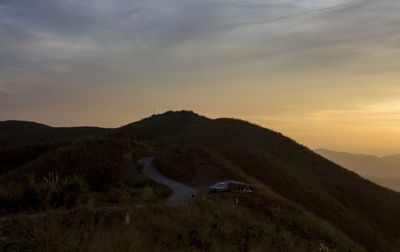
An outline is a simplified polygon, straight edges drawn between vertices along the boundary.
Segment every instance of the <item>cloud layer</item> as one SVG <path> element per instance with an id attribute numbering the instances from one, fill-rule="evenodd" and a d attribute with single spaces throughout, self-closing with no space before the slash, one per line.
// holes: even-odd
<path id="1" fill-rule="evenodd" d="M 355 58 L 363 61 L 373 56 L 386 60 L 386 64 L 378 68 L 390 69 L 398 58 L 399 34 L 400 30 L 398 12 L 400 8 L 398 1 L 392 0 L 375 1 L 363 0 L 344 1 L 336 0 L 327 1 L 317 0 L 273 0 L 267 1 L 247 0 L 204 0 L 200 1 L 170 0 L 129 1 L 125 0 L 111 1 L 97 0 L 85 1 L 39 0 L 34 2 L 27 0 L 2 0 L 0 4 L 0 63 L 2 76 L 40 71 L 65 71 L 77 64 L 88 64 L 92 61 L 107 61 L 104 65 L 115 60 L 128 64 L 141 64 L 148 59 L 166 60 L 159 66 L 155 64 L 155 68 L 173 64 L 221 64 L 227 61 L 238 61 L 242 64 L 260 62 L 267 66 L 274 65 L 291 70 L 306 67 L 347 67 L 355 63 Z M 372 68 L 368 62 L 355 64 L 360 70 Z"/>
<path id="2" fill-rule="evenodd" d="M 321 111 L 353 111 L 359 107 L 368 107 L 372 104 L 390 103 L 399 98 L 400 40 L 400 2 L 396 0 L 191 0 L 36 0 L 0 0 L 0 119 L 16 118 L 47 121 L 58 124 L 75 123 L 115 126 L 128 120 L 137 119 L 154 109 L 162 111 L 168 109 L 189 108 L 215 115 L 231 114 L 240 118 L 250 114 L 255 118 L 267 116 L 273 120 L 278 114 L 286 122 L 285 116 L 317 114 Z"/>

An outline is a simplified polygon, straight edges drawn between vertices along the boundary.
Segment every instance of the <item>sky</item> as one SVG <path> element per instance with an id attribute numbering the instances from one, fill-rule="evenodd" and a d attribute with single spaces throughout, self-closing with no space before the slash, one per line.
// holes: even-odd
<path id="1" fill-rule="evenodd" d="M 0 120 L 14 119 L 35 121 L 55 126 L 93 125 L 107 127 L 117 127 L 142 118 L 169 110 L 191 110 L 211 118 L 224 117 L 241 118 L 280 132 L 311 148 L 326 148 L 343 151 L 381 155 L 400 153 L 400 1 L 394 0 L 151 0 L 0 0 Z"/>

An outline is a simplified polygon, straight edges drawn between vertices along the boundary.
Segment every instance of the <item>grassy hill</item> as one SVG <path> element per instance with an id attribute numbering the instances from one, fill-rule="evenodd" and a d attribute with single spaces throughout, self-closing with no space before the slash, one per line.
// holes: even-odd
<path id="1" fill-rule="evenodd" d="M 33 122 L 21 121 L 2 121 L 0 124 L 0 147 L 10 146 L 12 147 L 20 145 L 33 144 L 48 142 L 54 142 L 69 141 L 83 138 L 92 135 L 97 135 L 104 134 L 110 131 L 109 129 L 94 127 L 53 127 Z"/>
<path id="2" fill-rule="evenodd" d="M 156 115 L 114 130 L 86 128 L 85 134 L 76 128 L 60 129 L 42 126 L 26 134 L 25 130 L 0 139 L 14 140 L 23 145 L 24 138 L 34 146 L 46 144 L 60 144 L 37 152 L 23 163 L 7 169 L 0 177 L 2 183 L 9 183 L 10 189 L 22 175 L 26 181 L 35 180 L 27 192 L 41 192 L 39 199 L 49 205 L 48 196 L 36 183 L 41 183 L 41 178 L 54 168 L 63 177 L 79 176 L 76 181 L 83 189 L 82 200 L 87 193 L 103 199 L 118 192 L 134 196 L 136 190 L 146 193 L 146 186 L 161 195 L 162 189 L 153 184 L 135 183 L 135 178 L 141 175 L 125 176 L 123 166 L 126 150 L 136 158 L 145 155 L 143 148 L 134 148 L 144 141 L 150 144 L 153 154 L 156 158 L 155 165 L 165 175 L 203 190 L 218 180 L 237 179 L 249 182 L 257 186 L 254 195 L 205 195 L 189 205 L 172 208 L 165 206 L 144 206 L 143 212 L 133 209 L 131 214 L 141 220 L 129 225 L 128 231 L 134 233 L 143 232 L 141 239 L 150 243 L 156 248 L 174 251 L 196 250 L 215 251 L 225 249 L 242 248 L 237 251 L 261 251 L 266 248 L 276 251 L 316 251 L 321 243 L 342 251 L 397 251 L 400 246 L 400 194 L 384 189 L 329 161 L 281 134 L 244 121 L 224 118 L 212 120 L 189 111 L 179 111 Z M 110 238 L 103 241 L 97 237 L 109 232 L 122 232 L 120 227 L 105 229 L 102 222 L 93 221 L 89 226 L 104 233 L 92 232 L 83 247 L 90 249 L 94 245 L 91 241 L 115 242 L 117 238 Z M 83 235 L 79 227 L 67 228 L 71 235 L 71 241 Z M 135 237 L 125 236 L 121 240 L 135 244 Z M 10 239 L 19 240 L 12 230 L 6 234 Z M 58 185 L 55 192 L 62 192 L 67 185 Z M 16 196 L 26 197 L 26 191 L 17 191 Z M 107 165 L 115 156 L 117 161 L 111 168 Z M 57 135 L 66 137 L 64 142 L 57 142 Z M 52 227 L 47 225 L 42 225 L 40 231 Z M 54 238 L 56 245 L 59 238 L 55 232 Z M 103 181 L 108 174 L 115 174 Z M 218 232 L 210 236 L 214 228 Z M 9 146 L 2 149 L 20 148 Z M 36 131 L 40 137 L 32 135 Z M 237 197 L 240 203 L 235 206 Z M 148 224 L 153 230 L 145 228 Z"/>
<path id="3" fill-rule="evenodd" d="M 14 137 L 21 134 L 26 133 L 32 132 L 36 130 L 44 129 L 48 129 L 51 127 L 46 125 L 33 122 L 25 121 L 7 120 L 9 121 L 4 121 L 0 122 L 0 138 L 9 138 Z"/>
<path id="4" fill-rule="evenodd" d="M 145 143 L 123 135 L 108 135 L 106 136 L 93 136 L 60 144 L 54 143 L 49 143 L 43 147 L 45 143 L 37 145 L 28 145 L 32 153 L 25 153 L 28 157 L 26 161 L 14 168 L 10 167 L 0 175 L 0 214 L 30 213 L 58 209 L 69 209 L 84 206 L 88 204 L 100 205 L 124 202 L 140 202 L 144 193 L 153 193 L 161 196 L 169 191 L 145 177 L 140 173 L 136 164 L 139 158 L 151 155 L 150 147 Z M 21 149 L 19 147 L 12 152 L 8 148 L 8 152 L 0 151 L 0 165 L 4 159 L 9 160 L 23 156 L 23 152 L 16 155 Z M 161 197 L 155 197 L 156 202 Z M 37 157 L 31 156 L 33 152 Z"/>
<path id="5" fill-rule="evenodd" d="M 309 211 L 330 222 L 371 251 L 397 251 L 400 246 L 400 217 L 397 213 L 400 209 L 400 194 L 385 189 L 376 185 L 316 154 L 307 148 L 280 134 L 244 121 L 231 119 L 219 119 L 211 120 L 187 111 L 181 112 L 168 112 L 164 114 L 150 117 L 139 122 L 124 126 L 121 130 L 133 135 L 151 140 L 155 150 L 162 150 L 169 146 L 200 145 L 215 151 L 242 169 L 245 173 L 271 188 L 275 192 L 299 204 Z"/>
<path id="6" fill-rule="evenodd" d="M 222 176 L 248 181 L 256 185 L 256 193 L 250 195 L 230 194 L 204 195 L 189 204 L 171 207 L 157 204 L 153 201 L 145 200 L 137 201 L 137 197 L 133 198 L 129 207 L 106 213 L 90 209 L 63 216 L 51 215 L 42 220 L 21 220 L 0 223 L 0 237 L 7 237 L 7 243 L 0 239 L 0 249 L 39 251 L 47 250 L 56 251 L 64 249 L 78 251 L 220 251 L 317 251 L 320 244 L 341 251 L 365 251 L 362 246 L 351 240 L 342 232 L 323 220 L 317 218 L 297 205 L 284 199 L 244 173 L 241 169 L 211 150 L 200 148 L 187 150 L 193 156 L 198 156 L 204 167 Z M 119 153 L 134 152 L 135 158 L 145 155 L 146 148 L 136 142 L 123 138 L 90 138 L 49 153 L 0 177 L 0 182 L 8 186 L 8 192 L 19 197 L 10 198 L 0 193 L 1 210 L 11 211 L 13 206 L 19 206 L 31 211 L 62 207 L 78 207 L 90 200 L 118 197 L 128 194 L 139 194 L 139 198 L 143 197 L 144 192 L 161 191 L 153 184 L 147 190 L 138 184 L 138 173 L 130 174 L 121 163 L 123 157 Z M 176 164 L 186 160 L 186 154 L 176 159 Z M 203 170 L 197 174 L 206 177 L 211 175 Z M 15 182 L 23 187 L 20 193 L 14 186 Z M 131 223 L 126 222 L 126 213 L 133 219 Z M 61 178 L 56 180 L 50 171 Z M 159 160 L 156 165 L 162 169 L 161 164 Z M 137 202 L 141 203 L 140 207 L 135 207 Z M 210 179 L 201 182 L 207 184 Z M 176 177 L 176 173 L 169 176 Z"/>

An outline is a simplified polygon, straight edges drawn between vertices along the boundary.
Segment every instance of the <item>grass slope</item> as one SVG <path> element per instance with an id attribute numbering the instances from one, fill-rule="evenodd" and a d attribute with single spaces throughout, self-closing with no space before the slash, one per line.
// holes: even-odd
<path id="1" fill-rule="evenodd" d="M 3 149 L 0 159 L 13 160 L 26 156 L 25 161 L 0 175 L 0 213 L 7 213 L 46 211 L 56 209 L 78 209 L 84 207 L 84 211 L 73 212 L 67 215 L 51 213 L 43 219 L 16 219 L 0 223 L 0 250 L 9 251 L 62 251 L 66 250 L 83 251 L 197 251 L 301 251 L 315 251 L 322 244 L 340 251 L 365 251 L 362 247 L 350 239 L 340 231 L 294 204 L 273 193 L 264 185 L 255 181 L 239 168 L 214 151 L 201 146 L 190 148 L 183 152 L 180 157 L 168 156 L 170 151 L 166 148 L 165 158 L 155 164 L 160 168 L 177 167 L 176 164 L 190 157 L 189 164 L 194 160 L 202 162 L 202 170 L 193 167 L 197 177 L 203 177 L 198 185 L 205 185 L 220 178 L 236 178 L 257 184 L 257 193 L 250 195 L 215 195 L 203 197 L 187 205 L 172 207 L 153 204 L 167 193 L 164 188 L 143 178 L 139 169 L 132 169 L 131 160 L 135 162 L 141 157 L 151 155 L 148 146 L 142 142 L 123 134 L 96 136 L 68 142 L 31 144 Z M 93 203 L 98 206 L 102 203 L 130 205 L 129 215 L 132 221 L 127 224 L 123 213 L 118 209 L 108 213 L 99 211 L 92 207 Z M 164 161 L 173 159 L 175 166 L 161 165 Z M 192 174 L 180 174 L 190 179 Z M 175 177 L 175 172 L 171 170 L 169 176 Z M 156 155 L 162 157 L 161 152 Z"/>
<path id="2" fill-rule="evenodd" d="M 81 211 L 65 217 L 50 216 L 40 221 L 21 220 L 10 222 L 0 223 L 0 236 L 7 239 L 0 239 L 0 250 L 5 251 L 175 251 L 251 251 L 292 252 L 319 251 L 319 244 L 323 243 L 328 247 L 341 251 L 364 252 L 362 248 L 338 232 L 326 225 L 305 218 L 303 222 L 299 223 L 297 218 L 292 219 L 286 217 L 299 215 L 291 213 L 292 209 L 282 206 L 281 210 L 271 208 L 269 212 L 265 210 L 270 202 L 262 200 L 258 197 L 246 197 L 237 204 L 231 194 L 224 197 L 199 198 L 193 203 L 181 206 L 169 207 L 158 205 L 145 205 L 140 208 L 132 208 L 119 212 L 114 212 L 107 214 L 90 210 Z M 16 230 L 15 226 L 22 227 Z"/>
<path id="3" fill-rule="evenodd" d="M 74 141 L 46 152 L 33 160 L 23 164 L 0 175 L 0 214 L 6 214 L 34 212 L 62 208 L 70 209 L 90 204 L 100 205 L 104 203 L 113 204 L 124 202 L 133 202 L 140 203 L 152 197 L 156 201 L 169 192 L 164 187 L 153 182 L 145 177 L 135 165 L 140 157 L 150 156 L 151 149 L 144 143 L 126 136 L 109 136 L 95 136 L 81 140 Z M 43 146 L 39 145 L 39 149 Z"/>
<path id="4" fill-rule="evenodd" d="M 397 251 L 400 247 L 400 216 L 398 212 L 400 208 L 400 194 L 384 189 L 329 161 L 281 134 L 243 121 L 231 119 L 221 119 L 211 120 L 187 111 L 181 112 L 169 112 L 151 117 L 124 127 L 120 130 L 136 136 L 151 139 L 155 149 L 161 150 L 173 145 L 185 145 L 189 144 L 204 146 L 215 151 L 239 167 L 247 174 L 264 184 L 269 186 L 277 193 L 300 204 L 306 209 L 314 213 L 319 217 L 327 220 L 342 230 L 348 235 L 371 251 Z"/>
<path id="5" fill-rule="evenodd" d="M 21 145 L 60 144 L 34 153 L 22 163 L 6 169 L 0 177 L 3 186 L 0 190 L 2 205 L 12 202 L 25 202 L 22 211 L 61 206 L 70 207 L 70 192 L 75 192 L 72 203 L 77 206 L 93 194 L 107 201 L 120 194 L 135 198 L 135 191 L 140 190 L 139 197 L 145 198 L 140 202 L 152 202 L 162 194 L 163 190 L 155 185 L 137 183 L 135 178 L 141 175 L 127 176 L 122 167 L 127 156 L 138 151 L 144 155 L 141 149 L 133 151 L 142 138 L 149 141 L 157 158 L 157 165 L 167 175 L 187 183 L 194 180 L 202 187 L 221 179 L 234 178 L 250 182 L 258 187 L 256 194 L 240 199 L 240 206 L 233 208 L 231 198 L 219 195 L 215 198 L 204 197 L 206 208 L 201 205 L 190 205 L 188 211 L 198 219 L 198 223 L 191 222 L 196 232 L 189 232 L 189 236 L 197 242 L 180 247 L 169 244 L 167 240 L 186 239 L 187 231 L 170 229 L 166 224 L 174 221 L 191 223 L 187 218 L 186 208 L 177 208 L 183 213 L 174 217 L 168 206 L 159 206 L 156 211 L 165 222 L 153 222 L 151 214 L 145 223 L 156 230 L 169 233 L 163 242 L 155 238 L 161 234 L 149 231 L 140 238 L 150 242 L 154 248 L 167 246 L 170 250 L 187 250 L 191 248 L 201 250 L 222 250 L 224 243 L 230 248 L 235 248 L 234 242 L 245 242 L 247 232 L 241 233 L 238 223 L 261 221 L 259 230 L 270 230 L 266 237 L 276 237 L 269 241 L 264 236 L 254 239 L 248 249 L 273 248 L 277 251 L 314 251 L 321 242 L 341 251 L 364 251 L 356 242 L 370 251 L 398 251 L 400 228 L 400 195 L 369 182 L 316 154 L 283 135 L 240 120 L 228 119 L 218 119 L 212 120 L 188 111 L 180 111 L 156 115 L 114 130 L 94 128 L 55 128 L 30 124 L 7 135 L 0 135 L 0 149 L 12 149 L 4 155 L 14 162 Z M 220 222 L 224 224 L 213 245 L 205 245 L 210 238 L 206 233 L 213 228 L 212 222 L 202 222 L 201 214 L 208 216 L 219 216 L 216 211 L 222 215 Z M 242 220 L 230 217 L 230 207 L 247 217 Z M 114 134 L 125 136 L 135 140 L 114 139 Z M 70 230 L 73 237 L 77 233 L 82 235 L 78 227 Z M 235 240 L 229 239 L 232 229 L 237 231 Z M 62 182 L 52 177 L 55 172 L 63 178 Z M 12 228 L 6 235 L 10 239 L 14 237 Z M 44 224 L 41 230 L 52 229 Z M 138 225 L 130 230 L 137 233 Z M 18 183 L 27 184 L 21 189 Z M 6 142 L 17 143 L 11 147 Z M 94 134 L 95 138 L 86 138 Z M 181 228 L 190 228 L 184 224 Z M 38 238 L 37 242 L 46 242 Z M 112 233 L 121 231 L 117 228 Z M 89 242 L 96 238 L 91 236 Z M 94 227 L 98 224 L 87 224 Z"/>

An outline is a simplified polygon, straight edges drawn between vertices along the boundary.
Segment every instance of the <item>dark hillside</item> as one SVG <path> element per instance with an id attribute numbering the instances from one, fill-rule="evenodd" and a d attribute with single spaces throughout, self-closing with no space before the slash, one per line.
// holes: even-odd
<path id="1" fill-rule="evenodd" d="M 41 154 L 37 158 L 4 173 L 0 175 L 0 215 L 5 214 L 25 213 L 51 210 L 56 209 L 69 209 L 94 204 L 98 205 L 135 202 L 140 203 L 151 201 L 158 202 L 161 198 L 168 194 L 169 190 L 145 177 L 139 170 L 136 164 L 140 158 L 149 156 L 151 151 L 148 145 L 126 136 L 114 135 L 89 137 L 83 140 L 77 140 Z"/>
<path id="2" fill-rule="evenodd" d="M 7 121 L 1 121 L 0 124 L 0 139 L 13 137 L 17 135 L 29 133 L 36 130 L 41 129 L 48 129 L 52 127 L 46 125 L 33 122 L 23 121 L 9 120 Z"/>
<path id="3" fill-rule="evenodd" d="M 359 242 L 372 251 L 397 251 L 400 246 L 400 217 L 398 213 L 400 209 L 400 194 L 384 189 L 325 159 L 283 135 L 243 121 L 231 119 L 224 119 L 208 120 L 193 113 L 187 112 L 169 112 L 162 115 L 149 118 L 137 123 L 125 126 L 123 130 L 140 137 L 152 139 L 154 147 L 162 149 L 173 144 L 196 144 L 204 146 L 218 152 L 238 166 L 248 174 L 269 186 L 276 192 L 302 205 L 308 210 L 325 219 L 345 231 L 350 237 Z"/>
<path id="4" fill-rule="evenodd" d="M 187 146 L 183 149 L 178 146 L 166 148 L 162 143 L 154 154 L 147 144 L 117 130 L 114 134 L 88 137 L 81 139 L 53 143 L 41 142 L 34 144 L 23 144 L 12 147 L 3 147 L 0 152 L 0 167 L 5 164 L 12 164 L 0 176 L 0 214 L 33 213 L 43 211 L 50 214 L 43 220 L 29 221 L 24 227 L 23 223 L 0 223 L 0 238 L 0 250 L 11 247 L 16 251 L 27 248 L 32 251 L 56 250 L 65 243 L 72 244 L 83 251 L 91 250 L 87 247 L 93 239 L 92 247 L 103 248 L 105 242 L 112 240 L 115 244 L 107 250 L 127 251 L 125 247 L 115 239 L 117 237 L 126 244 L 134 244 L 142 251 L 186 251 L 190 250 L 205 251 L 257 251 L 316 251 L 321 244 L 342 251 L 366 251 L 362 247 L 338 229 L 309 213 L 299 206 L 270 191 L 267 186 L 257 182 L 223 156 L 209 148 L 198 145 Z M 251 182 L 258 187 L 253 195 L 223 194 L 199 196 L 196 200 L 178 207 L 172 207 L 159 204 L 161 199 L 169 194 L 169 190 L 145 177 L 137 163 L 139 158 L 156 154 L 157 160 L 156 167 L 171 178 L 182 179 L 187 183 L 195 176 L 197 185 L 205 186 L 220 179 L 236 179 Z M 157 117 L 151 117 L 146 127 L 138 127 L 142 133 L 149 127 L 161 137 L 173 137 L 177 121 L 188 133 L 193 124 L 205 126 L 210 120 L 186 111 L 182 117 L 176 113 L 170 113 L 165 116 L 166 123 L 157 125 Z M 91 223 L 92 214 L 81 216 L 80 208 L 99 209 L 95 206 L 111 206 L 118 211 L 120 204 L 135 206 L 131 215 L 135 220 L 131 225 L 123 224 L 121 229 L 119 217 L 103 215 L 107 212 L 99 213 L 105 221 Z M 73 211 L 78 210 L 77 215 L 65 217 L 63 221 L 57 219 L 57 215 L 50 217 L 52 211 L 62 211 L 66 209 Z M 106 227 L 110 221 L 115 221 L 115 227 Z M 108 236 L 98 240 L 97 236 L 101 236 L 104 231 Z M 49 133 L 54 129 L 50 127 L 46 129 Z M 114 216 L 118 212 L 108 212 Z M 134 236 L 123 235 L 128 232 Z M 70 233 L 66 238 L 63 233 Z M 140 234 L 139 240 L 135 234 Z M 189 140 L 183 137 L 184 142 Z"/>
<path id="5" fill-rule="evenodd" d="M 41 156 L 49 152 L 67 144 L 68 143 L 62 142 L 57 143 L 47 143 L 27 144 L 0 146 L 0 174 L 4 173 L 17 168 L 17 167 L 32 161 Z"/>
<path id="6" fill-rule="evenodd" d="M 106 129 L 94 127 L 53 127 L 33 122 L 21 121 L 0 121 L 0 174 L 16 168 L 41 156 L 62 146 L 65 146 L 76 140 L 84 139 L 90 136 L 103 135 L 110 133 L 111 129 Z"/>
<path id="7" fill-rule="evenodd" d="M 104 197 L 115 191 L 115 196 L 126 195 L 128 199 L 136 197 L 135 190 L 148 191 L 144 185 L 136 182 L 132 185 L 117 181 L 125 176 L 120 168 L 122 160 L 120 155 L 133 143 L 142 139 L 150 143 L 159 166 L 166 175 L 189 184 L 194 178 L 203 186 L 225 178 L 240 179 L 251 181 L 268 194 L 268 187 L 285 199 L 281 202 L 295 202 L 320 219 L 324 219 L 341 230 L 351 239 L 362 245 L 369 251 L 399 251 L 400 243 L 400 194 L 384 189 L 329 161 L 281 134 L 244 121 L 224 118 L 212 120 L 189 111 L 171 112 L 153 116 L 117 129 L 105 129 L 89 127 L 56 128 L 33 123 L 26 124 L 19 122 L 14 130 L 9 122 L 0 124 L 10 133 L 0 133 L 0 146 L 3 151 L 0 156 L 6 165 L 0 178 L 4 191 L 3 202 L 15 202 L 15 208 L 3 210 L 7 212 L 24 211 L 31 209 L 47 209 L 47 204 L 55 208 L 66 203 L 62 192 L 66 187 L 73 186 L 80 188 L 79 194 L 86 200 L 87 195 L 100 193 Z M 47 185 L 43 183 L 43 176 L 55 173 L 69 179 L 65 183 L 54 187 L 61 201 L 56 204 L 48 199 Z M 304 211 L 296 206 L 294 211 L 274 223 L 293 219 L 284 225 L 294 225 L 298 230 L 301 217 L 292 215 Z M 258 205 L 270 198 L 272 194 L 255 199 Z M 18 205 L 21 199 L 32 199 L 33 194 L 35 201 L 29 201 L 23 206 Z M 22 190 L 18 184 L 29 182 L 28 186 Z M 19 153 L 25 149 L 29 155 L 22 155 L 21 163 Z M 125 141 L 126 137 L 114 139 L 114 135 L 126 136 L 131 140 Z M 302 227 L 308 229 L 309 223 Z M 74 181 L 74 174 L 79 176 Z"/>
<path id="8" fill-rule="evenodd" d="M 69 141 L 79 139 L 92 135 L 104 134 L 110 132 L 110 130 L 96 127 L 53 127 L 32 122 L 18 121 L 2 121 L 0 124 L 0 147 L 13 147 L 21 145 L 41 143 L 39 144 L 54 142 Z"/>

